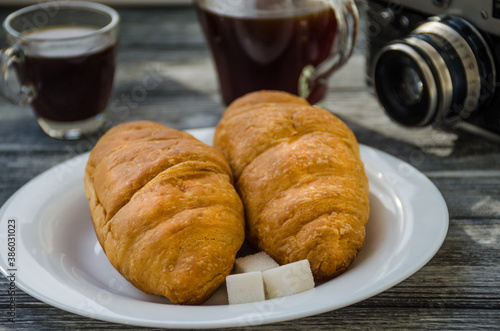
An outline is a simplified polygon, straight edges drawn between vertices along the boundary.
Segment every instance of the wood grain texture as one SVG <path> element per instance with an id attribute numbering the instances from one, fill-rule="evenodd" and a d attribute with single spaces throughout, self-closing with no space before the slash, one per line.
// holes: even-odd
<path id="1" fill-rule="evenodd" d="M 394 124 L 387 118 L 364 82 L 363 36 L 350 62 L 332 78 L 328 96 L 322 105 L 343 119 L 354 132 L 360 142 L 391 154 L 407 162 L 428 176 L 444 196 L 450 213 L 450 227 L 443 246 L 429 263 L 411 277 L 379 295 L 345 308 L 293 321 L 247 328 L 253 330 L 284 330 L 373 329 L 498 330 L 500 323 L 500 204 L 500 144 L 482 138 L 463 130 L 448 132 L 427 128 L 410 130 Z M 221 104 L 214 69 L 193 9 L 188 6 L 150 8 L 121 8 L 122 23 L 118 71 L 105 129 L 122 122 L 139 119 L 155 120 L 178 129 L 214 126 L 219 120 L 224 108 Z M 0 204 L 4 203 L 17 189 L 37 175 L 62 161 L 91 150 L 101 133 L 73 142 L 50 139 L 42 132 L 28 108 L 13 106 L 0 99 Z M 72 314 L 43 303 L 18 290 L 16 294 L 16 323 L 5 323 L 9 301 L 7 279 L 0 275 L 0 328 L 21 330 L 74 329 L 132 329 L 132 327 L 104 322 Z M 0 20 L 15 8 L 0 8 Z M 145 81 L 156 82 L 153 88 L 146 89 Z M 0 38 L 0 47 L 6 46 L 3 33 Z M 146 94 L 137 94 L 141 88 Z"/>

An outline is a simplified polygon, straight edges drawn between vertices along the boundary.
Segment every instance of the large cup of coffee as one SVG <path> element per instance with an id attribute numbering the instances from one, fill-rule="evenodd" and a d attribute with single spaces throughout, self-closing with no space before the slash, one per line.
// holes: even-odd
<path id="1" fill-rule="evenodd" d="M 100 129 L 104 121 L 104 114 L 111 94 L 116 63 L 119 17 L 116 11 L 104 5 L 95 3 L 75 1 L 57 1 L 45 2 L 18 10 L 7 17 L 3 24 L 9 46 L 0 52 L 0 89 L 5 98 L 17 105 L 29 104 L 33 110 L 42 129 L 51 137 L 63 139 L 76 139 Z"/>
<path id="2" fill-rule="evenodd" d="M 326 94 L 329 77 L 348 60 L 354 48 L 359 28 L 359 17 L 355 3 L 350 0 L 195 0 L 198 16 L 216 66 L 223 102 L 228 105 L 236 98 L 249 92 L 265 89 L 281 90 L 296 94 L 307 99 L 312 103 L 320 101 Z"/>

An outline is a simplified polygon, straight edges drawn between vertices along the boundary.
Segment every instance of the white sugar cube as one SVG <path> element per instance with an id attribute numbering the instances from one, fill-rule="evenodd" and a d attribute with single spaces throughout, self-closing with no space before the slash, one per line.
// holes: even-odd
<path id="1" fill-rule="evenodd" d="M 235 264 L 235 273 L 242 273 L 258 271 L 262 271 L 277 267 L 280 265 L 272 259 L 269 255 L 264 252 L 260 252 L 255 254 L 249 255 L 236 259 Z"/>
<path id="2" fill-rule="evenodd" d="M 247 303 L 252 302 L 265 300 L 265 295 L 262 274 L 259 270 L 258 272 L 251 272 L 247 273 L 237 274 L 230 275 L 226 277 L 226 281 L 228 296 L 229 304 Z"/>
<path id="3" fill-rule="evenodd" d="M 267 298 L 269 299 L 281 297 L 298 293 L 311 289 L 315 286 L 314 279 L 310 267 L 309 261 L 307 259 L 288 264 L 262 272 Z"/>

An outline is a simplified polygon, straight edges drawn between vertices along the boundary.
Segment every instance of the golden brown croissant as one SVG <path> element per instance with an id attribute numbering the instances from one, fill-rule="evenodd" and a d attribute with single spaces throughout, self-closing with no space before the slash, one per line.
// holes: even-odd
<path id="1" fill-rule="evenodd" d="M 238 191 L 245 207 L 246 219 L 246 237 L 253 246 L 266 252 L 280 264 L 284 264 L 308 258 L 316 280 L 329 279 L 345 271 L 358 254 L 364 242 L 366 223 L 369 215 L 368 182 L 360 156 L 358 143 L 352 131 L 339 119 L 327 111 L 310 105 L 303 99 L 283 92 L 261 91 L 248 94 L 233 102 L 227 109 L 217 127 L 214 138 L 214 146 L 222 150 L 232 169 Z"/>
<path id="2" fill-rule="evenodd" d="M 199 141 L 190 135 L 153 122 L 141 121 L 122 124 L 108 131 L 98 142 L 91 152 L 85 172 L 85 190 L 97 238 L 112 265 L 135 286 L 146 293 L 162 295 L 179 304 L 196 304 L 204 302 L 223 282 L 232 269 L 236 255 L 244 240 L 244 217 L 242 203 L 232 185 L 232 175 L 225 159 L 218 150 Z"/>

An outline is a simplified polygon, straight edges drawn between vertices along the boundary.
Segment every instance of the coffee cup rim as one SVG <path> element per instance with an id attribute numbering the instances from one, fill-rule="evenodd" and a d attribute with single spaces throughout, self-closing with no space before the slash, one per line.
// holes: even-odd
<path id="1" fill-rule="evenodd" d="M 24 32 L 20 32 L 13 28 L 10 23 L 12 20 L 18 16 L 28 12 L 45 8 L 49 8 L 55 4 L 57 6 L 61 6 L 65 8 L 72 8 L 93 9 L 108 14 L 111 19 L 107 25 L 92 32 L 81 36 L 71 37 L 56 39 L 56 41 L 64 41 L 84 39 L 108 32 L 117 26 L 120 20 L 120 16 L 116 10 L 108 6 L 99 3 L 84 1 L 52 1 L 48 2 L 44 2 L 28 6 L 20 9 L 8 15 L 4 21 L 3 26 L 6 32 L 17 39 L 24 39 L 37 42 L 50 41 L 55 41 L 54 39 L 36 38 L 28 37 L 24 35 Z"/>

